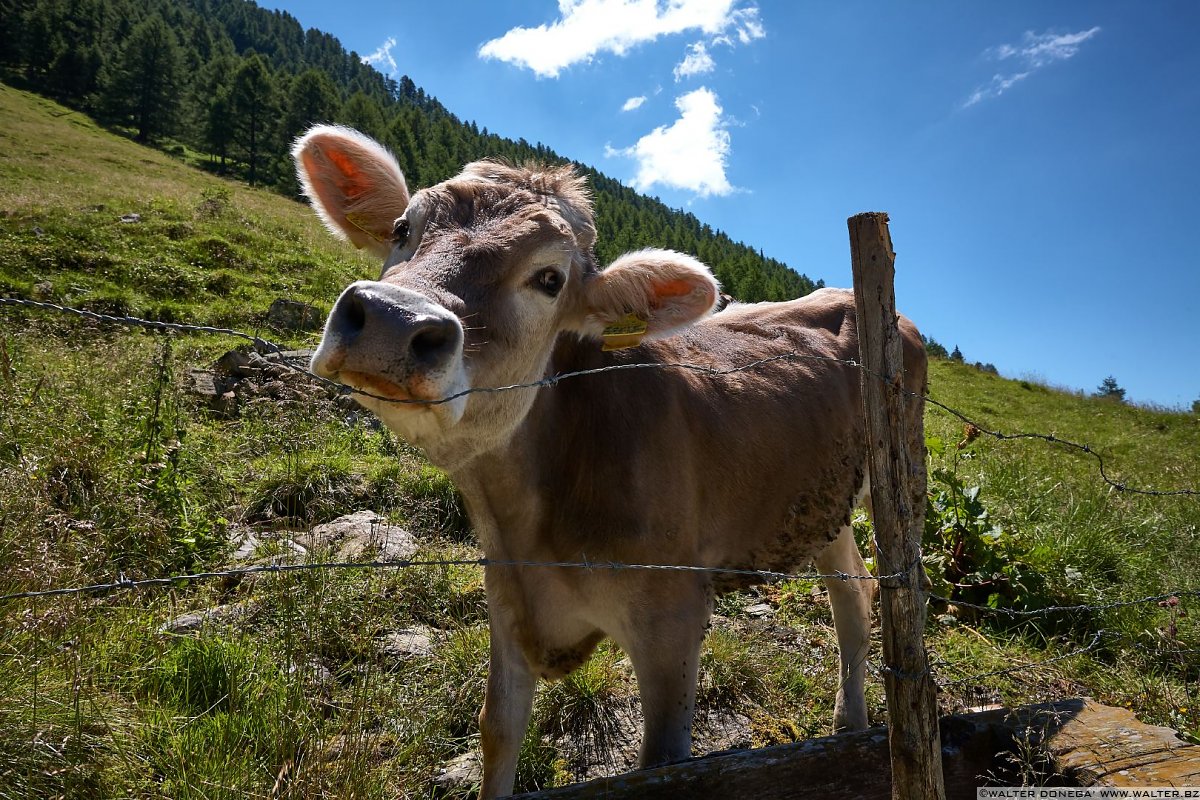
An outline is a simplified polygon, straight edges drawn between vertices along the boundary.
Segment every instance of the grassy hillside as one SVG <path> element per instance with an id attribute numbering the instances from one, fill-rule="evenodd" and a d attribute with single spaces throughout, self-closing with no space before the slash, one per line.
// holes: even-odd
<path id="1" fill-rule="evenodd" d="M 102 131 L 85 116 L 44 99 L 0 84 L 0 233 L 5 256 L 0 265 L 0 291 L 31 296 L 37 283 L 49 284 L 38 293 L 51 299 L 106 310 L 227 325 L 253 326 L 275 297 L 285 296 L 328 303 L 349 279 L 375 273 L 378 265 L 333 241 L 303 205 L 187 168 L 169 156 Z M 122 216 L 138 214 L 137 222 L 122 222 Z"/>
<path id="2" fill-rule="evenodd" d="M 481 573 L 470 565 L 391 570 L 272 573 L 102 595 L 0 602 L 0 797 L 464 797 L 466 787 L 434 788 L 443 765 L 477 747 L 487 643 Z M 415 535 L 417 559 L 476 558 L 452 486 L 405 444 L 323 395 L 265 373 L 232 415 L 212 412 L 186 390 L 186 375 L 239 342 L 148 334 L 0 307 L 0 594 L 331 554 L 305 537 L 310 526 L 362 508 L 380 512 Z M 272 299 L 287 295 L 326 306 L 343 284 L 376 268 L 330 240 L 305 207 L 194 171 L 104 132 L 52 103 L 0 86 L 0 184 L 0 292 L 110 310 L 257 329 Z M 932 408 L 927 416 L 936 518 L 926 543 L 936 588 L 964 601 L 1032 610 L 1063 604 L 1103 604 L 1176 590 L 1200 591 L 1200 499 L 1140 497 L 1102 483 L 1090 456 L 1046 442 L 965 440 L 962 422 Z M 1193 596 L 1175 605 L 1150 604 L 1014 620 L 935 604 L 928 629 L 944 708 L 1091 694 L 1187 732 L 1200 733 L 1200 647 Z M 820 585 L 797 580 L 723 598 L 703 653 L 697 750 L 776 743 L 829 732 L 837 674 L 835 641 Z M 1200 420 L 1194 415 L 1157 413 L 995 377 L 958 363 L 936 361 L 929 393 L 991 428 L 1042 432 L 1095 446 L 1115 478 L 1149 488 L 1200 487 Z M 581 671 L 540 691 L 518 781 L 525 789 L 624 768 L 636 747 L 638 714 L 631 669 L 619 650 L 606 645 Z M 1010 675 L 970 677 L 1065 655 L 1095 642 L 1088 652 Z M 874 721 L 885 721 L 876 654 L 868 698 Z M 258 551 L 235 552 L 250 533 Z"/>

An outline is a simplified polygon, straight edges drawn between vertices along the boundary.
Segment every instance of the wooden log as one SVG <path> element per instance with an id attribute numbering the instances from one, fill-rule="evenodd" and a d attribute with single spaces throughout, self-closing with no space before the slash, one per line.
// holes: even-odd
<path id="1" fill-rule="evenodd" d="M 1069 777 L 1083 786 L 1128 787 L 1163 787 L 1200 786 L 1200 746 L 1185 742 L 1173 729 L 1142 724 L 1130 710 L 1103 705 L 1090 700 L 1084 699 L 1022 708 L 1014 716 L 1018 723 L 1012 726 L 1015 737 L 1032 743 L 1047 756 L 1057 773 Z"/>
<path id="2" fill-rule="evenodd" d="M 923 638 L 926 616 L 920 548 L 924 514 L 924 463 L 910 463 L 910 442 L 924 442 L 920 431 L 907 431 L 906 399 L 901 393 L 903 374 L 902 346 L 894 297 L 894 258 L 886 214 L 875 212 L 856 215 L 848 220 L 861 357 L 861 382 L 868 440 L 873 518 L 880 574 L 906 574 L 903 581 L 880 582 L 880 605 L 885 683 L 889 720 L 893 800 L 944 800 L 935 690 Z"/>
<path id="3" fill-rule="evenodd" d="M 1050 770 L 1038 779 L 1049 785 L 1157 787 L 1200 785 L 1200 747 L 1183 741 L 1172 730 L 1141 724 L 1131 712 L 1080 698 L 941 718 L 940 749 L 947 798 L 974 798 L 977 786 L 1020 784 L 1014 765 L 1021 759 Z M 720 753 L 684 762 L 519 796 L 523 800 L 669 800 L 702 797 L 753 798 L 757 800 L 786 800 L 818 797 L 828 800 L 888 800 L 891 795 L 887 729 L 879 728 L 755 750 Z"/>

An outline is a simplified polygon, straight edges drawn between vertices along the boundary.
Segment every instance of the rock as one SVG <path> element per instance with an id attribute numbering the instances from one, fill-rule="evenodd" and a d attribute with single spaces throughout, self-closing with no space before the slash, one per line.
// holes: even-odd
<path id="1" fill-rule="evenodd" d="M 236 416 L 238 405 L 238 399 L 233 391 L 229 389 L 228 382 L 217 373 L 211 370 L 191 369 L 188 376 L 188 381 L 190 388 L 208 407 L 219 415 L 225 417 L 231 417 Z"/>
<path id="2" fill-rule="evenodd" d="M 48 281 L 35 283 L 32 290 L 32 299 L 39 301 L 47 301 L 52 299 L 54 295 L 54 287 L 52 283 Z"/>
<path id="3" fill-rule="evenodd" d="M 454 791 L 470 790 L 476 788 L 482 781 L 482 756 L 480 752 L 472 750 L 462 754 L 448 762 L 442 769 L 440 774 L 434 778 L 434 784 L 443 790 Z"/>
<path id="4" fill-rule="evenodd" d="M 218 369 L 232 376 L 247 377 L 258 373 L 248 369 L 251 363 L 250 354 L 237 350 L 231 350 L 223 355 L 215 364 Z"/>
<path id="5" fill-rule="evenodd" d="M 359 559 L 372 552 L 379 558 L 385 560 L 401 560 L 411 557 L 417 550 L 417 542 L 409 532 L 399 527 L 391 525 L 380 515 L 372 511 L 359 511 L 315 527 L 306 534 L 297 534 L 296 541 L 309 549 L 329 549 L 334 558 L 345 560 Z"/>
<path id="6" fill-rule="evenodd" d="M 377 649 L 380 655 L 390 659 L 404 661 L 412 659 L 432 656 L 434 652 L 434 645 L 430 629 L 410 628 L 387 632 L 378 638 Z"/>
<path id="7" fill-rule="evenodd" d="M 260 542 L 254 530 L 246 526 L 234 524 L 229 526 L 229 539 L 236 544 L 237 548 L 231 557 L 234 562 L 243 563 L 251 561 L 255 558 Z"/>
<path id="8" fill-rule="evenodd" d="M 753 731 L 751 718 L 728 710 L 715 710 L 705 714 L 698 714 L 695 735 L 695 752 L 702 754 L 738 749 L 747 749 L 752 747 Z"/>
<path id="9" fill-rule="evenodd" d="M 282 361 L 291 364 L 306 367 L 313 357 L 315 350 L 309 349 L 298 349 L 296 350 L 283 350 L 266 354 L 264 358 L 269 361 Z"/>
<path id="10" fill-rule="evenodd" d="M 321 329 L 324 319 L 324 315 L 320 309 L 302 302 L 282 298 L 274 300 L 268 310 L 267 319 L 268 323 L 281 330 L 302 331 L 313 331 Z"/>
<path id="11" fill-rule="evenodd" d="M 563 767 L 577 782 L 619 774 L 636 768 L 642 733 L 640 703 L 635 696 L 605 701 L 603 711 L 595 716 L 593 724 L 574 732 L 560 732 L 551 739 L 563 760 Z"/>
<path id="12" fill-rule="evenodd" d="M 127 213 L 119 218 L 119 222 L 127 224 L 141 222 L 141 216 L 137 213 Z"/>
<path id="13" fill-rule="evenodd" d="M 746 607 L 745 612 L 749 617 L 762 618 L 773 616 L 775 612 L 773 608 L 767 603 L 759 603 Z"/>
<path id="14" fill-rule="evenodd" d="M 326 692 L 333 688 L 336 684 L 336 680 L 332 672 L 323 664 L 316 659 L 300 663 L 293 663 L 287 668 L 288 675 L 300 679 L 308 686 Z"/>
<path id="15" fill-rule="evenodd" d="M 225 390 L 223 385 L 216 373 L 208 370 L 191 369 L 188 376 L 191 389 L 204 400 L 209 403 L 222 395 Z"/>
<path id="16" fill-rule="evenodd" d="M 287 564 L 301 562 L 307 554 L 307 548 L 293 540 L 296 535 L 289 531 L 259 531 L 247 525 L 235 524 L 229 526 L 228 537 L 231 544 L 236 548 L 231 557 L 231 561 L 238 564 Z M 261 552 L 270 545 L 274 545 L 275 555 L 266 556 Z"/>
<path id="17" fill-rule="evenodd" d="M 220 605 L 206 610 L 191 612 L 175 617 L 162 625 L 159 629 L 159 634 L 172 635 L 186 635 L 194 633 L 207 624 L 228 624 L 236 621 L 245 616 L 251 609 L 243 604 Z"/>

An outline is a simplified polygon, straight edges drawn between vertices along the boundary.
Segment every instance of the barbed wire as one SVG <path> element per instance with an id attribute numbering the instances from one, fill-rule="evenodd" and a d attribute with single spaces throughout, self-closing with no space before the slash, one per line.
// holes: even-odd
<path id="1" fill-rule="evenodd" d="M 1011 440 L 1030 439 L 1039 440 L 1077 450 L 1096 459 L 1100 476 L 1109 485 L 1118 491 L 1133 494 L 1162 497 L 1167 496 L 1200 496 L 1200 490 L 1190 489 L 1180 489 L 1166 490 L 1138 488 L 1112 478 L 1107 474 L 1105 462 L 1103 456 L 1088 444 L 1075 442 L 1055 435 L 1030 432 L 1010 433 L 988 429 L 959 411 L 928 396 L 923 396 L 926 402 L 943 410 L 975 429 L 978 433 L 1000 440 Z"/>
<path id="2" fill-rule="evenodd" d="M 926 592 L 927 599 L 948 605 L 1017 619 L 1049 616 L 1055 614 L 1091 612 L 1099 612 L 1152 603 L 1156 604 L 1173 598 L 1188 597 L 1200 597 L 1200 590 L 1177 590 L 1131 600 L 1118 601 L 1096 604 L 1084 604 L 1048 606 L 1037 609 L 1014 609 L 1002 607 L 994 607 L 957 600 Z"/>
<path id="3" fill-rule="evenodd" d="M 265 339 L 234 329 L 200 325 L 159 321 L 123 315 L 113 315 L 41 301 L 37 301 L 20 298 L 0 297 L 0 306 L 21 307 L 29 307 L 61 313 L 100 322 L 140 327 L 161 332 L 170 331 L 185 333 L 219 334 L 244 339 L 269 352 L 278 352 L 282 350 L 279 346 Z"/>
<path id="4" fill-rule="evenodd" d="M 1095 632 L 1090 642 L 1064 653 L 1037 661 L 980 673 L 948 681 L 938 681 L 938 687 L 945 688 L 974 683 L 989 678 L 1006 676 L 1041 668 L 1073 658 L 1096 650 L 1105 638 L 1119 635 L 1118 632 L 1101 629 Z M 937 666 L 949 666 L 948 662 L 940 662 Z"/>
<path id="5" fill-rule="evenodd" d="M 439 405 L 473 394 L 553 387 L 564 380 L 603 373 L 647 369 L 680 369 L 720 377 L 751 370 L 776 362 L 801 360 L 833 363 L 861 370 L 892 385 L 888 378 L 869 369 L 859 361 L 789 351 L 729 368 L 717 368 L 685 363 L 665 362 L 620 364 L 556 374 L 536 381 L 491 387 L 473 387 L 439 398 L 427 399 L 390 397 L 352 388 L 319 375 L 282 357 L 275 363 L 300 374 L 342 395 L 359 396 L 396 404 Z M 952 415 L 982 434 L 1000 440 L 1035 439 L 1077 450 L 1095 459 L 1101 479 L 1113 489 L 1125 493 L 1159 497 L 1174 496 L 1200 497 L 1200 490 L 1188 488 L 1176 489 L 1150 489 L 1133 486 L 1109 476 L 1103 456 L 1091 446 L 1054 435 L 1031 432 L 1009 433 L 988 428 L 960 411 L 925 394 L 900 388 L 903 394 L 923 401 Z M 287 351 L 282 346 L 258 336 L 234 329 L 179 323 L 163 322 L 128 316 L 104 314 L 57 304 L 20 298 L 0 298 L 0 306 L 20 306 L 54 311 L 97 321 L 141 327 L 153 330 L 226 335 L 243 339 L 270 353 L 281 354 Z"/>
<path id="6" fill-rule="evenodd" d="M 790 580 L 889 581 L 906 582 L 908 570 L 883 576 L 850 574 L 841 571 L 793 573 L 765 570 L 661 564 L 641 564 L 610 561 L 546 561 L 489 559 L 482 557 L 470 559 L 406 559 L 379 561 L 279 563 L 141 579 L 127 579 L 122 572 L 114 581 L 80 586 L 28 591 L 0 595 L 0 602 L 27 599 L 125 591 L 143 588 L 170 586 L 180 583 L 239 577 L 258 574 L 337 570 L 397 569 L 444 566 L 515 567 L 583 569 L 588 571 L 609 570 L 613 571 L 636 570 L 714 574 L 756 578 L 767 583 Z"/>

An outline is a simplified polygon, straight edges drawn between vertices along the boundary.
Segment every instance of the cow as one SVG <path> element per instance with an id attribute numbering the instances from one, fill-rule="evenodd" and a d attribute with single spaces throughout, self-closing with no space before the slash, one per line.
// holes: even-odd
<path id="1" fill-rule="evenodd" d="M 480 717 L 484 799 L 510 793 L 538 679 L 559 679 L 583 663 L 604 636 L 613 639 L 632 661 L 645 717 L 638 764 L 646 767 L 689 758 L 700 650 L 718 592 L 745 586 L 753 577 L 716 571 L 537 567 L 510 562 L 560 562 L 683 565 L 732 570 L 790 571 L 815 563 L 823 573 L 850 576 L 827 581 L 839 648 L 841 682 L 835 700 L 834 729 L 851 731 L 868 725 L 864 688 L 873 584 L 852 535 L 850 512 L 868 498 L 867 455 L 858 370 L 845 362 L 859 357 L 853 294 L 825 288 L 793 302 L 734 304 L 714 315 L 720 289 L 709 269 L 690 255 L 655 248 L 628 253 L 601 270 L 594 257 L 595 225 L 587 184 L 571 166 L 474 161 L 455 177 L 411 195 L 398 163 L 379 143 L 343 126 L 317 126 L 298 139 L 292 149 L 302 190 L 331 232 L 383 259 L 380 279 L 355 281 L 336 299 L 310 368 L 353 389 L 358 401 L 450 475 L 460 492 L 483 551 L 491 649 L 484 704 Z M 923 459 L 920 395 L 927 375 L 924 350 L 916 327 L 901 317 L 911 452 Z M 607 366 L 689 364 L 702 369 L 638 368 L 561 380 L 552 387 L 472 393 Z M 714 374 L 788 353 L 751 369 Z"/>

